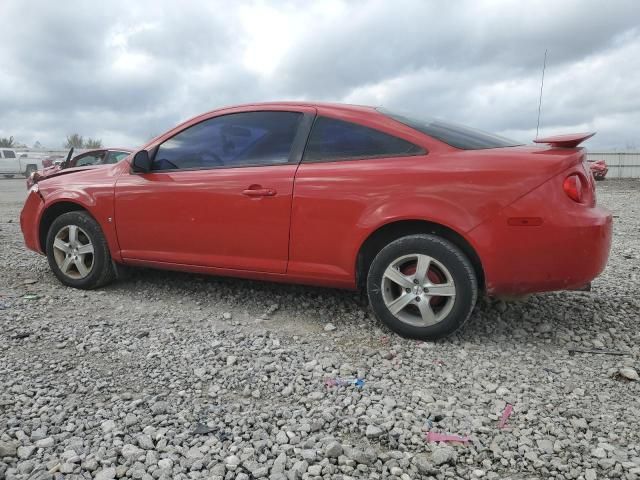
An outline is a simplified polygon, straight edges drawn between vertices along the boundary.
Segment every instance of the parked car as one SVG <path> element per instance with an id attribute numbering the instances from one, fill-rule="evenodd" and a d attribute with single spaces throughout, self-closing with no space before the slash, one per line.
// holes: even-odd
<path id="1" fill-rule="evenodd" d="M 48 155 L 44 160 L 43 158 L 42 164 L 43 168 L 46 168 L 54 166 L 55 164 L 59 164 L 63 162 L 65 158 L 65 156 L 60 154 L 50 154 L 52 155 Z"/>
<path id="2" fill-rule="evenodd" d="M 604 180 L 608 171 L 608 167 L 605 160 L 590 160 L 589 163 L 590 170 L 593 175 L 594 179 L 599 181 Z"/>
<path id="3" fill-rule="evenodd" d="M 495 296 L 582 288 L 602 271 L 608 258 L 612 227 L 611 213 L 595 205 L 594 182 L 586 166 L 585 151 L 577 146 L 593 134 L 577 134 L 540 139 L 541 146 L 524 145 L 486 133 L 432 119 L 414 118 L 371 107 L 307 103 L 267 103 L 225 108 L 200 115 L 166 132 L 120 163 L 99 169 L 59 171 L 32 187 L 21 214 L 21 226 L 27 247 L 47 256 L 52 271 L 63 284 L 82 289 L 98 288 L 114 280 L 123 266 L 137 266 L 364 290 L 377 317 L 399 334 L 432 340 L 455 331 L 468 319 L 480 292 Z"/>
<path id="4" fill-rule="evenodd" d="M 11 178 L 16 175 L 21 175 L 28 177 L 34 172 L 42 168 L 42 162 L 39 158 L 35 158 L 16 154 L 15 150 L 7 148 L 0 148 L 0 174 L 8 178 Z"/>
<path id="5" fill-rule="evenodd" d="M 107 165 L 116 163 L 125 158 L 133 152 L 127 148 L 100 149 L 88 151 L 73 157 L 72 156 L 74 149 L 72 148 L 69 153 L 66 160 L 63 159 L 46 168 L 41 171 L 35 172 L 27 178 L 27 188 L 31 188 L 33 184 L 37 183 L 43 179 L 48 177 L 60 170 L 72 168 L 77 170 L 81 167 L 89 168 L 101 165 Z"/>

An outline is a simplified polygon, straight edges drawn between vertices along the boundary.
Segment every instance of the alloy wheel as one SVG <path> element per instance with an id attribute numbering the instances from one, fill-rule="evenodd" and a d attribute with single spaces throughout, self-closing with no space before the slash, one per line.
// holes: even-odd
<path id="1" fill-rule="evenodd" d="M 396 259 L 385 269 L 382 280 L 382 294 L 384 302 L 389 311 L 400 321 L 418 327 L 423 327 L 437 324 L 447 316 L 453 307 L 456 296 L 456 287 L 452 276 L 448 269 L 440 262 L 430 256 L 422 254 L 403 255 Z"/>
<path id="2" fill-rule="evenodd" d="M 94 262 L 94 247 L 90 238 L 84 230 L 76 225 L 68 225 L 63 227 L 56 233 L 53 244 L 53 252 L 56 263 L 61 272 L 66 276 L 72 279 L 82 279 L 89 275 L 93 268 Z"/>

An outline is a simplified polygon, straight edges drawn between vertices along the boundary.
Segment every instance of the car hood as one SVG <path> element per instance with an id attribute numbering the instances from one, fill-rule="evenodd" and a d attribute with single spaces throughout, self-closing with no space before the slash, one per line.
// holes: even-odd
<path id="1" fill-rule="evenodd" d="M 55 177 L 72 174 L 89 170 L 104 169 L 113 166 L 108 164 L 104 164 L 102 165 L 92 165 L 80 167 L 75 167 L 64 169 L 54 169 L 51 167 L 48 167 L 52 170 L 46 169 L 40 174 L 38 182 L 44 179 L 49 179 Z"/>
<path id="2" fill-rule="evenodd" d="M 71 168 L 57 171 L 45 178 L 39 179 L 38 184 L 41 191 L 49 192 L 64 189 L 84 188 L 93 185 L 100 185 L 109 184 L 113 182 L 118 171 L 125 167 L 120 163 L 114 164 Z"/>

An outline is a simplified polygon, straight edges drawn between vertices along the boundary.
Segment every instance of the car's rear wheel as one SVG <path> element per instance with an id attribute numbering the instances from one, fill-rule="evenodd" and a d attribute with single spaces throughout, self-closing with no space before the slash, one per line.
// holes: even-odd
<path id="1" fill-rule="evenodd" d="M 367 279 L 367 291 L 371 306 L 378 318 L 394 331 L 406 337 L 432 340 L 451 334 L 462 326 L 470 316 L 476 301 L 478 292 L 477 281 L 472 264 L 460 249 L 447 240 L 433 235 L 420 234 L 403 237 L 390 243 L 377 254 L 370 267 Z"/>
<path id="2" fill-rule="evenodd" d="M 93 289 L 104 285 L 112 281 L 115 276 L 114 270 L 106 240 L 98 223 L 87 212 L 79 211 L 64 213 L 53 221 L 47 236 L 46 251 L 49 265 L 56 276 L 63 284 L 80 289 Z"/>

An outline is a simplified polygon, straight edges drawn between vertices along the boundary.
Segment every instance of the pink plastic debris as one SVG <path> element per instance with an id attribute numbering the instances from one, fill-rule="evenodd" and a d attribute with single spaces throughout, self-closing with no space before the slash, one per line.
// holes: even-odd
<path id="1" fill-rule="evenodd" d="M 426 439 L 428 443 L 445 442 L 453 442 L 467 444 L 471 439 L 467 436 L 462 436 L 451 434 L 429 431 L 426 435 Z"/>
<path id="2" fill-rule="evenodd" d="M 507 404 L 502 414 L 499 424 L 498 428 L 500 429 L 504 429 L 506 425 L 509 418 L 513 411 L 513 407 L 511 404 Z"/>

